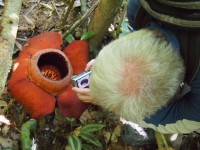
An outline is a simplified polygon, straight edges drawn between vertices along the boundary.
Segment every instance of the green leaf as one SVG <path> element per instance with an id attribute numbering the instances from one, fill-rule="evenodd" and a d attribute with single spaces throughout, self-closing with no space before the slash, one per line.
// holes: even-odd
<path id="1" fill-rule="evenodd" d="M 81 141 L 78 137 L 73 135 L 69 135 L 67 138 L 68 142 L 69 145 L 72 150 L 81 150 L 82 145 Z"/>
<path id="2" fill-rule="evenodd" d="M 69 43 L 73 42 L 75 40 L 73 36 L 71 35 L 73 34 L 69 34 L 66 38 L 65 36 L 65 40 Z"/>
<path id="3" fill-rule="evenodd" d="M 67 122 L 74 125 L 76 123 L 76 119 L 74 118 L 72 118 L 66 117 Z"/>
<path id="4" fill-rule="evenodd" d="M 92 134 L 83 132 L 78 135 L 84 140 L 98 147 L 102 147 L 102 145 L 99 140 L 95 138 Z"/>
<path id="5" fill-rule="evenodd" d="M 81 40 L 87 40 L 94 36 L 96 34 L 93 32 L 87 32 L 83 33 L 83 35 L 81 36 Z"/>
<path id="6" fill-rule="evenodd" d="M 91 143 L 97 146 L 97 147 L 101 147 L 102 149 L 102 145 L 100 141 L 98 140 L 100 139 L 95 139 L 93 143 Z"/>
<path id="7" fill-rule="evenodd" d="M 91 146 L 87 144 L 83 144 L 82 147 L 83 150 L 93 150 L 92 146 Z"/>
<path id="8" fill-rule="evenodd" d="M 80 132 L 89 133 L 90 133 L 100 130 L 105 126 L 101 124 L 86 124 L 86 125 L 82 127 Z"/>

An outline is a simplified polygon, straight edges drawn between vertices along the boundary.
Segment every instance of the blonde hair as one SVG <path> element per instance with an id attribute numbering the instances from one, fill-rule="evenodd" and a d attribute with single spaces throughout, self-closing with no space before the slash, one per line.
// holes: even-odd
<path id="1" fill-rule="evenodd" d="M 102 49 L 99 54 L 92 69 L 92 73 L 90 79 L 90 87 L 91 95 L 97 102 L 101 106 L 116 113 L 127 120 L 134 121 L 148 117 L 171 100 L 176 93 L 183 78 L 184 74 L 184 65 L 179 52 L 175 49 L 165 40 L 157 38 L 154 32 L 143 28 L 142 30 L 136 31 L 126 36 L 112 42 Z"/>

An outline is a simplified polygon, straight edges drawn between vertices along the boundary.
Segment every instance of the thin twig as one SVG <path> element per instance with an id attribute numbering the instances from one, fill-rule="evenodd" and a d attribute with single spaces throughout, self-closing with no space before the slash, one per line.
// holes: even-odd
<path id="1" fill-rule="evenodd" d="M 58 15 L 59 19 L 61 19 L 61 18 L 58 12 L 54 1 L 51 2 L 55 10 L 57 15 Z"/>
<path id="2" fill-rule="evenodd" d="M 41 0 L 39 0 L 36 2 L 38 3 L 34 5 L 25 15 L 27 15 L 39 4 Z"/>
<path id="3" fill-rule="evenodd" d="M 82 15 L 86 13 L 87 11 L 87 0 L 80 0 L 81 4 L 81 13 Z M 87 21 L 84 21 L 83 26 L 82 24 L 83 30 L 83 32 L 86 32 L 87 30 Z"/>
<path id="4" fill-rule="evenodd" d="M 119 37 L 121 25 L 124 19 L 125 14 L 127 9 L 127 4 L 128 4 L 127 0 L 125 0 L 124 3 L 124 7 L 122 11 L 122 14 L 120 19 L 119 24 L 116 31 L 116 37 L 118 38 Z"/>
<path id="5" fill-rule="evenodd" d="M 22 41 L 26 42 L 27 40 L 28 39 L 18 38 L 19 37 L 15 38 L 20 41 Z"/>
<path id="6" fill-rule="evenodd" d="M 69 15 L 73 7 L 75 0 L 72 0 L 70 4 L 64 17 L 62 21 L 62 22 L 63 27 L 66 23 Z"/>
<path id="7" fill-rule="evenodd" d="M 15 43 L 16 47 L 21 51 L 22 50 L 22 46 L 16 39 Z"/>
<path id="8" fill-rule="evenodd" d="M 99 1 L 97 1 L 85 14 L 72 25 L 70 29 L 63 33 L 62 37 L 64 38 L 65 37 L 78 27 L 89 15 L 93 12 L 98 5 L 99 3 Z"/>

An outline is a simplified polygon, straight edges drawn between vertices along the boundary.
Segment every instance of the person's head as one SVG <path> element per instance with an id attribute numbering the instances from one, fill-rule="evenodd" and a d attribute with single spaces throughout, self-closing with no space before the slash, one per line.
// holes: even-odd
<path id="1" fill-rule="evenodd" d="M 133 121 L 137 119 L 142 119 L 151 115 L 159 108 L 163 106 L 171 100 L 176 93 L 183 78 L 184 74 L 184 68 L 183 61 L 178 51 L 176 50 L 165 40 L 157 38 L 154 32 L 143 28 L 142 30 L 136 31 L 112 42 L 102 49 L 97 57 L 91 73 L 90 82 L 90 87 L 91 95 L 99 105 L 107 109 L 116 113 L 127 120 Z"/>

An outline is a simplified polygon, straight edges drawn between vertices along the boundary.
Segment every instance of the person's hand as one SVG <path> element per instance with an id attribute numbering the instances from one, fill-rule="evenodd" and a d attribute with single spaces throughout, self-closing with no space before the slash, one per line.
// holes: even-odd
<path id="1" fill-rule="evenodd" d="M 90 89 L 88 88 L 83 88 L 73 87 L 72 89 L 77 95 L 80 100 L 84 102 L 89 103 L 96 104 L 95 100 L 90 96 Z M 86 71 L 90 70 L 95 62 L 95 59 L 93 59 L 87 63 L 85 70 Z"/>
<path id="2" fill-rule="evenodd" d="M 95 59 L 93 59 L 87 63 L 85 70 L 86 71 L 90 70 L 95 62 Z"/>
<path id="3" fill-rule="evenodd" d="M 90 96 L 90 89 L 88 88 L 80 88 L 74 87 L 71 89 L 75 92 L 76 92 L 77 95 L 80 100 L 87 103 L 91 103 L 96 105 L 96 101 Z"/>

